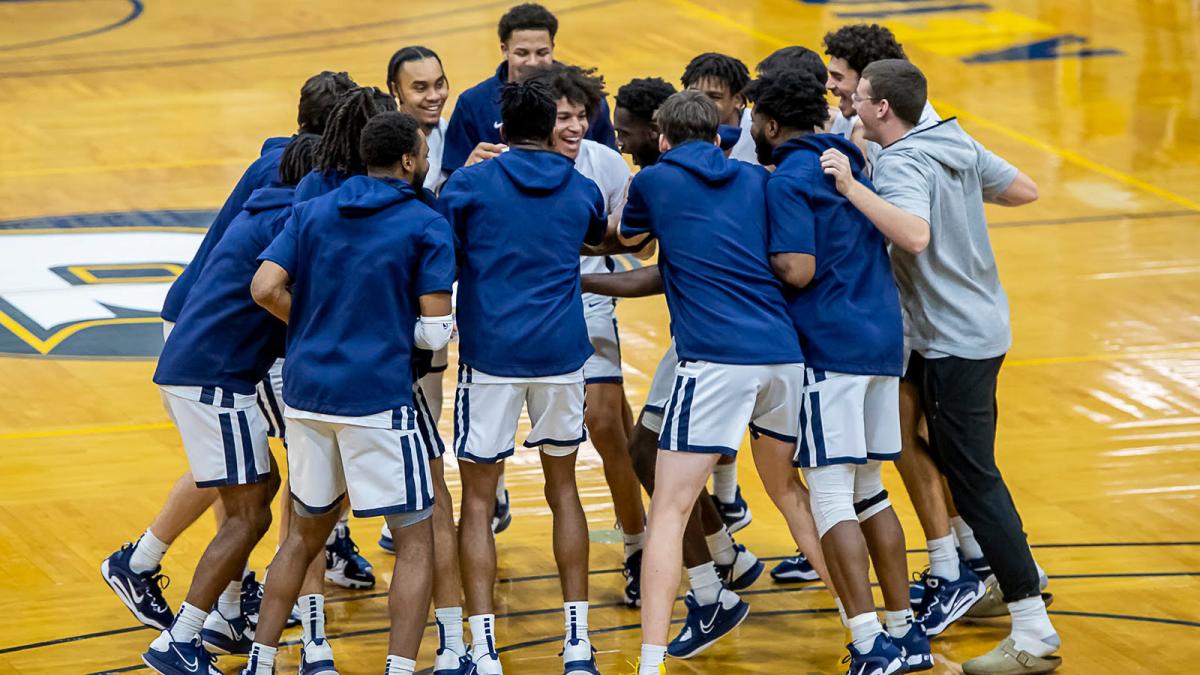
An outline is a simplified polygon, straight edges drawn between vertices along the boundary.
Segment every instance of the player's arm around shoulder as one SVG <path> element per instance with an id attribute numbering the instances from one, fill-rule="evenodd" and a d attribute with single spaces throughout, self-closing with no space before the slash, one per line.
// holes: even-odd
<path id="1" fill-rule="evenodd" d="M 930 242 L 929 205 L 930 184 L 928 178 L 917 169 L 900 162 L 891 163 L 888 156 L 882 155 L 877 162 L 874 183 L 890 199 L 886 199 L 853 176 L 848 158 L 836 149 L 829 149 L 822 154 L 821 163 L 824 172 L 834 178 L 837 190 L 873 223 L 877 229 L 895 245 L 914 255 L 921 253 Z"/>

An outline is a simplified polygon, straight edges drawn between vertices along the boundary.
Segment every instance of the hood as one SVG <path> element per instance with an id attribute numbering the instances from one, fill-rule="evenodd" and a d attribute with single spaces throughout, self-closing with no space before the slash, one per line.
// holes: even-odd
<path id="1" fill-rule="evenodd" d="M 569 180 L 575 171 L 573 161 L 560 153 L 550 151 L 513 148 L 491 161 L 497 162 L 501 169 L 507 176 L 521 191 L 531 193 L 548 193 L 560 188 Z"/>
<path id="2" fill-rule="evenodd" d="M 291 205 L 294 197 L 295 187 L 276 184 L 261 188 L 254 191 L 244 204 L 243 208 L 251 213 L 255 213 Z"/>
<path id="3" fill-rule="evenodd" d="M 266 139 L 260 150 L 260 155 L 265 154 L 269 151 L 277 149 L 285 148 L 295 136 L 292 137 L 271 137 Z"/>
<path id="4" fill-rule="evenodd" d="M 507 60 L 500 63 L 495 72 L 495 78 L 502 84 L 508 81 L 508 69 L 509 71 Z"/>
<path id="5" fill-rule="evenodd" d="M 866 162 L 861 150 L 856 145 L 839 134 L 825 133 L 805 135 L 801 137 L 788 140 L 775 148 L 772 155 L 774 163 L 779 167 L 788 156 L 798 151 L 805 151 L 815 153 L 818 157 L 828 149 L 837 149 L 849 158 L 852 170 L 856 174 L 860 174 L 866 169 Z"/>
<path id="6" fill-rule="evenodd" d="M 728 151 L 734 147 L 740 139 L 743 131 L 740 126 L 727 125 L 721 124 L 718 129 L 718 135 L 720 139 L 720 148 L 724 151 Z"/>
<path id="7" fill-rule="evenodd" d="M 735 160 L 727 159 L 720 148 L 710 142 L 698 141 L 691 141 L 673 148 L 660 157 L 659 164 L 671 164 L 686 170 L 712 186 L 722 184 L 733 178 L 739 172 L 739 163 Z"/>
<path id="8" fill-rule="evenodd" d="M 347 216 L 363 216 L 372 214 L 395 204 L 416 198 L 416 193 L 408 182 L 392 178 L 376 178 L 361 175 L 348 178 L 337 191 L 336 200 L 337 207 L 340 213 Z"/>
<path id="9" fill-rule="evenodd" d="M 922 124 L 912 130 L 903 138 L 884 149 L 887 152 L 903 152 L 908 149 L 917 150 L 953 170 L 961 171 L 976 165 L 978 153 L 975 143 L 960 126 L 956 118 L 951 118 L 933 123 Z"/>

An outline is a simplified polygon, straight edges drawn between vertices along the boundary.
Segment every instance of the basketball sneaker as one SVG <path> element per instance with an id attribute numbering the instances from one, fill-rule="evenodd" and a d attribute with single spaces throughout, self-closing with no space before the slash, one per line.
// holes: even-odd
<path id="1" fill-rule="evenodd" d="M 750 606 L 735 593 L 722 588 L 717 602 L 701 607 L 690 590 L 685 597 L 687 612 L 684 629 L 668 644 L 667 653 L 672 657 L 686 659 L 696 656 L 710 647 L 738 626 L 747 616 Z"/>
<path id="2" fill-rule="evenodd" d="M 564 656 L 564 675 L 600 675 L 594 656 L 595 649 L 585 640 L 577 639 L 571 639 L 564 644 L 564 649 L 560 656 L 564 655 L 568 650 L 575 652 L 582 652 L 586 647 L 586 658 L 573 658 L 569 660 Z"/>
<path id="3" fill-rule="evenodd" d="M 807 583 L 821 580 L 818 574 L 804 555 L 798 552 L 796 556 L 782 560 L 771 570 L 770 575 L 775 582 L 782 583 Z"/>
<path id="4" fill-rule="evenodd" d="M 981 579 L 987 579 L 993 572 L 986 558 L 982 557 L 974 559 L 968 559 L 964 558 L 960 551 L 959 556 L 974 573 Z"/>
<path id="5" fill-rule="evenodd" d="M 512 517 L 509 493 L 506 488 L 503 500 L 497 498 L 495 505 L 494 515 L 492 521 L 492 529 L 494 534 L 498 534 L 504 531 L 511 525 Z"/>
<path id="6" fill-rule="evenodd" d="M 893 644 L 901 650 L 904 660 L 904 668 L 902 672 L 917 672 L 932 669 L 934 664 L 929 641 L 920 625 L 915 623 L 910 625 L 907 633 L 899 638 L 891 637 Z"/>
<path id="7" fill-rule="evenodd" d="M 392 538 L 391 533 L 385 522 L 382 527 L 380 537 L 378 541 L 379 547 L 387 553 L 394 555 L 396 551 L 394 541 Z"/>
<path id="8" fill-rule="evenodd" d="M 738 487 L 733 502 L 724 503 L 714 494 L 710 496 L 729 533 L 733 534 L 747 526 L 752 520 L 752 515 Z"/>
<path id="9" fill-rule="evenodd" d="M 433 675 L 474 675 L 474 664 L 469 654 L 459 656 L 450 650 L 439 648 L 436 654 Z"/>
<path id="10" fill-rule="evenodd" d="M 243 578 L 240 599 L 242 616 L 246 617 L 252 625 L 257 625 L 263 594 L 263 584 L 257 581 L 254 572 L 250 572 Z"/>
<path id="11" fill-rule="evenodd" d="M 212 611 L 206 618 L 200 637 L 206 649 L 213 654 L 244 656 L 249 654 L 254 642 L 255 625 L 250 623 L 246 616 L 242 616 L 232 619 L 227 619 L 217 611 Z"/>
<path id="12" fill-rule="evenodd" d="M 924 589 L 921 605 L 921 612 L 917 619 L 922 625 L 928 637 L 934 637 L 940 634 L 969 611 L 971 607 L 985 594 L 985 584 L 964 563 L 960 562 L 959 579 L 953 582 L 933 575 L 927 572 L 923 575 Z"/>
<path id="13" fill-rule="evenodd" d="M 130 567 L 130 559 L 134 553 L 135 544 L 127 543 L 102 562 L 100 570 L 105 580 L 120 600 L 139 621 L 145 625 L 162 630 L 168 629 L 175 618 L 161 591 L 169 585 L 169 579 L 160 573 L 161 567 L 142 573 L 136 573 Z"/>
<path id="14" fill-rule="evenodd" d="M 624 602 L 628 607 L 635 608 L 640 607 L 641 598 L 640 593 L 640 577 L 643 552 L 639 549 L 629 556 L 624 562 L 622 573 L 625 579 L 624 590 Z"/>
<path id="15" fill-rule="evenodd" d="M 173 641 L 169 632 L 164 629 L 142 656 L 142 660 L 152 671 L 165 675 L 224 675 L 215 666 L 216 657 L 209 653 L 204 647 L 199 636 L 188 642 L 179 642 Z"/>
<path id="16" fill-rule="evenodd" d="M 864 653 L 859 652 L 852 642 L 848 647 L 849 653 L 841 662 L 850 664 L 846 675 L 890 675 L 904 672 L 904 660 L 901 650 L 892 641 L 886 633 L 880 633 L 875 639 L 870 650 Z"/>
<path id="17" fill-rule="evenodd" d="M 309 643 L 302 645 L 300 662 L 298 671 L 300 675 L 338 675 L 334 663 L 333 652 L 326 639 L 318 638 Z"/>
<path id="18" fill-rule="evenodd" d="M 750 587 L 761 575 L 766 566 L 743 545 L 735 543 L 734 547 L 735 557 L 733 563 L 726 565 L 717 564 L 716 569 L 726 587 L 733 591 L 743 590 Z"/>
<path id="19" fill-rule="evenodd" d="M 372 589 L 375 585 L 375 579 L 371 565 L 360 553 L 350 536 L 349 528 L 338 524 L 336 528 L 336 535 L 333 542 L 326 545 L 326 564 L 325 579 L 341 587 L 351 589 Z"/>

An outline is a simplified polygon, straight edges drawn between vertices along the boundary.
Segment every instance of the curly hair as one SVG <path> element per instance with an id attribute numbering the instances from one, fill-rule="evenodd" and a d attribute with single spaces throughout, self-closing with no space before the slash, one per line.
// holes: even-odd
<path id="1" fill-rule="evenodd" d="M 498 26 L 498 34 L 501 41 L 507 43 L 513 32 L 520 30 L 545 30 L 549 33 L 550 41 L 554 41 L 558 28 L 558 21 L 554 14 L 540 4 L 532 3 L 526 3 L 514 6 L 500 19 Z"/>
<path id="2" fill-rule="evenodd" d="M 358 87 L 345 93 L 330 114 L 316 157 L 316 170 L 323 172 L 334 170 L 348 174 L 363 174 L 366 168 L 359 151 L 359 142 L 362 130 L 369 119 L 382 112 L 397 110 L 396 102 L 391 96 L 374 87 Z"/>
<path id="3" fill-rule="evenodd" d="M 866 66 L 875 61 L 886 59 L 907 59 L 904 50 L 890 30 L 877 24 L 852 24 L 829 33 L 824 36 L 825 53 L 830 56 L 846 60 L 850 68 L 860 74 Z"/>
<path id="4" fill-rule="evenodd" d="M 557 99 L 565 98 L 572 103 L 583 106 L 589 119 L 593 118 L 598 110 L 605 95 L 605 82 L 602 75 L 598 75 L 595 68 L 585 69 L 581 67 L 557 62 L 536 72 L 530 79 L 537 79 L 547 85 Z"/>
<path id="5" fill-rule="evenodd" d="M 824 124 L 828 118 L 828 105 L 826 101 L 824 83 L 816 79 L 810 71 L 798 70 L 778 72 L 769 77 L 760 78 L 751 85 L 755 96 L 755 112 L 776 120 L 781 126 L 802 131 L 809 131 Z"/>
<path id="6" fill-rule="evenodd" d="M 782 71 L 801 69 L 809 71 L 821 82 L 825 82 L 828 78 L 828 71 L 819 54 L 809 48 L 801 46 L 789 46 L 778 49 L 756 65 L 757 77 L 767 77 Z"/>
<path id="7" fill-rule="evenodd" d="M 636 117 L 646 122 L 652 121 L 654 113 L 666 99 L 676 92 L 675 87 L 661 78 L 638 78 L 631 81 L 618 89 L 615 100 L 615 106 L 626 110 Z"/>
<path id="8" fill-rule="evenodd" d="M 416 119 L 409 115 L 401 112 L 388 111 L 379 114 L 370 119 L 364 128 L 360 137 L 360 153 L 368 167 L 391 167 L 405 155 L 415 156 L 421 144 L 420 126 Z"/>
<path id="9" fill-rule="evenodd" d="M 750 80 L 749 71 L 746 65 L 740 60 L 734 57 L 720 53 L 708 52 L 695 57 L 686 67 L 681 80 L 682 84 L 686 88 L 702 79 L 711 78 L 726 83 L 729 88 L 730 93 L 735 95 L 741 93 Z"/>
<path id="10" fill-rule="evenodd" d="M 501 92 L 501 116 L 504 134 L 509 144 L 534 141 L 541 142 L 551 138 L 555 127 L 557 108 L 556 99 L 550 87 L 543 81 L 535 79 L 531 81 L 517 82 L 511 81 L 505 84 Z"/>

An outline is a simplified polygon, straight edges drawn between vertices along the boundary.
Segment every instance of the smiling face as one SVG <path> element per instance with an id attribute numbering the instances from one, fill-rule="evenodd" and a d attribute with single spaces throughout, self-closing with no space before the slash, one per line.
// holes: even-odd
<path id="1" fill-rule="evenodd" d="M 574 103 L 562 96 L 557 103 L 556 125 L 554 131 L 554 146 L 555 150 L 573 160 L 577 158 L 581 148 L 582 141 L 587 132 L 589 124 L 586 108 L 581 104 Z"/>
<path id="2" fill-rule="evenodd" d="M 653 123 L 645 120 L 633 114 L 624 108 L 617 106 L 614 110 L 614 129 L 616 133 L 618 149 L 623 154 L 629 154 L 634 164 L 640 167 L 652 166 L 657 161 L 660 155 L 658 148 L 658 132 Z"/>
<path id="3" fill-rule="evenodd" d="M 542 29 L 524 29 L 513 31 L 508 40 L 501 44 L 501 50 L 507 61 L 509 81 L 519 82 L 536 70 L 550 65 L 553 61 L 553 52 L 554 44 L 549 31 Z"/>
<path id="4" fill-rule="evenodd" d="M 731 93 L 730 86 L 725 81 L 711 77 L 701 77 L 690 85 L 687 89 L 701 92 L 710 98 L 717 107 L 720 123 L 732 126 L 740 126 L 741 118 L 741 111 L 745 104 L 745 100 L 740 93 Z"/>
<path id="5" fill-rule="evenodd" d="M 399 67 L 396 81 L 392 93 L 399 105 L 399 110 L 413 116 L 425 129 L 431 129 L 438 124 L 449 93 L 449 86 L 441 64 L 436 58 L 427 58 L 403 63 Z"/>
<path id="6" fill-rule="evenodd" d="M 829 77 L 826 84 L 827 89 L 839 98 L 838 107 L 843 116 L 850 117 L 855 114 L 852 97 L 858 86 L 860 77 L 858 72 L 849 67 L 848 61 L 839 57 L 831 57 L 827 67 Z"/>

